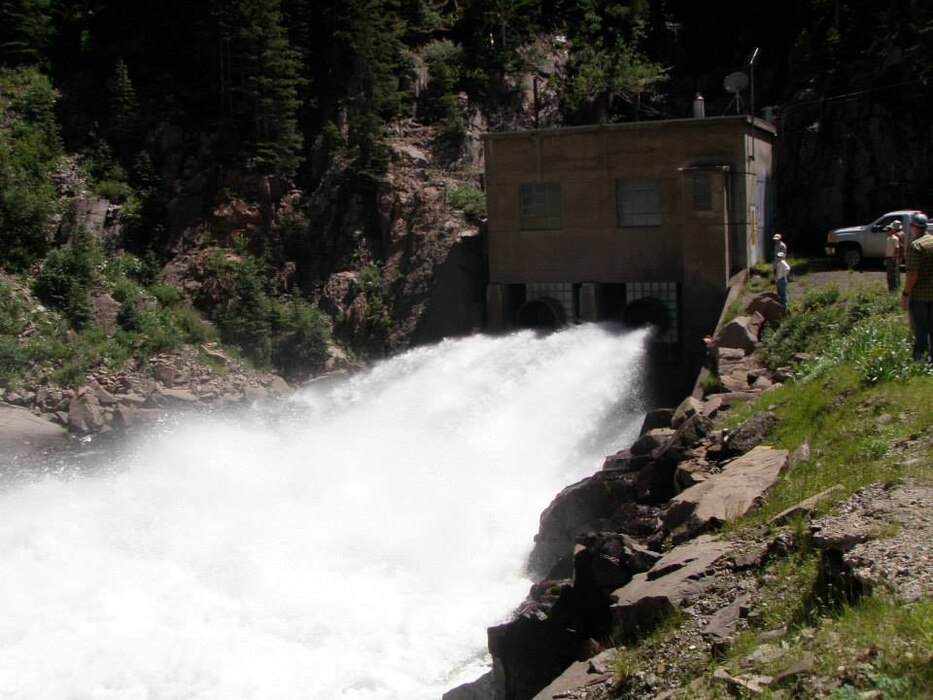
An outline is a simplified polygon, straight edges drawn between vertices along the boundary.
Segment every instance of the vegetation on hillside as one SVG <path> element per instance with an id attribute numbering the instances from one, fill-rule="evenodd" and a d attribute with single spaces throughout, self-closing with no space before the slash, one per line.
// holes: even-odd
<path id="1" fill-rule="evenodd" d="M 294 266 L 301 277 L 290 299 L 277 299 L 281 291 L 226 285 L 236 295 L 200 310 L 257 362 L 280 362 L 275 339 L 295 336 L 291 325 L 320 327 L 310 294 L 327 282 L 306 271 L 328 274 L 345 261 L 306 260 L 357 249 L 356 240 L 341 246 L 328 240 L 360 235 L 372 248 L 360 265 L 382 264 L 385 221 L 378 208 L 390 155 L 387 126 L 407 117 L 439 128 L 445 152 L 456 154 L 473 112 L 482 111 L 491 130 L 536 124 L 538 105 L 531 107 L 530 84 L 538 85 L 552 125 L 686 116 L 695 91 L 703 92 L 711 116 L 733 109 L 721 78 L 734 70 L 747 70 L 751 48 L 762 47 L 756 71 L 757 106 L 787 107 L 784 127 L 811 139 L 833 138 L 833 110 L 853 100 L 898 113 L 895 141 L 928 131 L 922 117 L 931 108 L 933 60 L 925 45 L 933 28 L 931 5 L 914 0 L 869 8 L 853 0 L 700 4 L 677 0 L 657 4 L 643 0 L 461 0 L 231 0 L 204 2 L 13 0 L 0 5 L 0 270 L 26 275 L 25 282 L 51 298 L 76 332 L 83 332 L 88 320 L 77 290 L 93 288 L 64 247 L 77 232 L 63 198 L 63 164 L 74 165 L 86 188 L 112 202 L 123 230 L 116 247 L 145 263 L 147 285 L 177 249 L 179 235 L 199 224 L 184 198 L 196 199 L 202 224 L 214 206 L 242 198 L 274 210 L 277 196 L 294 187 L 304 192 L 300 211 L 266 216 L 249 247 L 258 271 Z M 878 203 L 886 191 L 920 204 L 933 200 L 933 176 L 914 162 L 909 183 L 899 179 L 908 170 L 899 162 L 860 165 L 877 176 Z M 485 213 L 481 193 L 467 185 L 449 192 L 449 203 L 479 222 Z M 285 251 L 274 242 L 301 216 L 307 223 L 303 237 L 315 242 Z M 262 311 L 249 329 L 228 317 L 251 304 Z M 787 187 L 808 189 L 806 178 L 799 174 Z M 67 291 L 61 277 L 73 273 L 75 290 Z M 854 145 L 866 136 L 849 134 Z"/>
<path id="2" fill-rule="evenodd" d="M 761 507 L 725 527 L 724 536 L 740 539 L 753 533 L 791 533 L 797 548 L 785 558 L 774 558 L 760 574 L 765 605 L 735 643 L 716 657 L 702 657 L 682 664 L 679 679 L 691 698 L 727 698 L 726 687 L 712 675 L 719 666 L 736 675 L 742 672 L 742 661 L 751 651 L 767 643 L 788 646 L 794 658 L 815 660 L 809 673 L 834 678 L 846 668 L 846 680 L 829 695 L 836 700 L 861 697 L 920 698 L 933 684 L 933 643 L 929 631 L 933 622 L 933 600 L 900 601 L 882 588 L 856 600 L 843 596 L 820 577 L 816 563 L 819 551 L 810 543 L 805 523 L 798 519 L 785 526 L 769 524 L 774 515 L 807 498 L 837 486 L 831 497 L 818 506 L 817 515 L 830 512 L 834 505 L 868 484 L 893 483 L 908 477 L 933 484 L 933 410 L 928 399 L 933 387 L 930 365 L 912 361 L 910 330 L 894 296 L 879 286 L 869 288 L 857 287 L 845 293 L 834 287 L 813 290 L 792 306 L 784 322 L 765 337 L 762 356 L 772 369 L 789 364 L 793 355 L 802 352 L 810 357 L 795 366 L 793 381 L 721 416 L 719 427 L 733 427 L 756 411 L 770 410 L 778 419 L 768 441 L 791 452 L 807 442 L 810 458 L 790 466 Z M 625 651 L 616 666 L 621 679 L 634 679 L 638 669 L 650 669 L 659 647 L 681 622 L 674 618 L 648 638 Z M 792 678 L 767 689 L 758 697 L 817 697 Z M 790 658 L 784 655 L 775 669 L 787 668 Z"/>

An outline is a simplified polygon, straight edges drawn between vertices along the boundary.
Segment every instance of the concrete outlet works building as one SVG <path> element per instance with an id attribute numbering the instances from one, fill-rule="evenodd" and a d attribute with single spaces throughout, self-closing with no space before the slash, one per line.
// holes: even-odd
<path id="1" fill-rule="evenodd" d="M 631 325 L 655 324 L 655 354 L 691 372 L 704 354 L 703 336 L 714 331 L 732 280 L 771 251 L 770 229 L 773 126 L 750 116 L 740 115 L 487 134 L 484 139 L 488 217 L 488 251 L 487 324 L 490 330 L 561 325 L 566 322 L 616 320 Z"/>

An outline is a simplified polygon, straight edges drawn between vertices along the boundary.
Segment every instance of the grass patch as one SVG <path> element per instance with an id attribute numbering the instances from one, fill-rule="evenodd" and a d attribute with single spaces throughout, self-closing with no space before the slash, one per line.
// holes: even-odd
<path id="1" fill-rule="evenodd" d="M 721 424 L 725 427 L 735 426 L 757 410 L 771 410 L 779 418 L 768 440 L 771 445 L 793 451 L 806 442 L 810 447 L 810 458 L 788 468 L 763 505 L 727 527 L 727 532 L 760 525 L 785 508 L 838 484 L 844 488 L 835 497 L 843 499 L 862 486 L 909 477 L 933 480 L 933 449 L 929 437 L 933 423 L 933 408 L 927 398 L 933 390 L 933 377 L 923 375 L 900 381 L 866 386 L 852 367 L 844 366 L 817 380 L 796 382 L 776 389 L 725 417 Z"/>
<path id="2" fill-rule="evenodd" d="M 879 285 L 844 293 L 834 286 L 809 291 L 792 309 L 782 324 L 764 339 L 763 356 L 772 368 L 788 364 L 796 351 L 808 351 L 812 357 L 796 366 L 792 381 L 724 414 L 717 425 L 731 429 L 758 411 L 772 411 L 778 420 L 767 442 L 791 451 L 806 443 L 810 446 L 810 459 L 789 467 L 762 507 L 729 526 L 727 531 L 760 525 L 781 510 L 837 484 L 844 486 L 836 497 L 843 498 L 865 485 L 910 477 L 933 480 L 933 450 L 930 439 L 933 409 L 927 398 L 933 390 L 933 376 L 929 365 L 912 361 L 910 331 L 894 297 Z"/>
<path id="3" fill-rule="evenodd" d="M 838 604 L 824 596 L 819 588 L 816 553 L 806 550 L 772 564 L 762 572 L 762 601 L 753 624 L 741 633 L 720 663 L 732 675 L 751 673 L 776 676 L 786 669 L 805 660 L 810 669 L 808 675 L 823 679 L 831 679 L 832 691 L 821 684 L 810 684 L 791 678 L 765 692 L 761 697 L 778 697 L 778 692 L 791 692 L 794 698 L 861 698 L 863 693 L 875 691 L 878 698 L 918 698 L 933 685 L 933 632 L 933 601 L 901 602 L 882 590 L 862 598 L 856 604 Z M 716 683 L 709 673 L 690 684 L 693 697 L 720 697 Z"/>
<path id="4" fill-rule="evenodd" d="M 760 507 L 723 528 L 724 537 L 735 536 L 752 529 L 768 530 L 768 521 L 781 510 L 838 484 L 833 500 L 844 499 L 859 488 L 909 477 L 933 483 L 933 406 L 928 398 L 933 390 L 930 366 L 912 362 L 909 327 L 893 296 L 879 286 L 844 293 L 835 287 L 813 290 L 791 309 L 783 324 L 764 339 L 764 355 L 772 367 L 788 364 L 794 352 L 809 352 L 812 358 L 798 365 L 792 381 L 722 415 L 716 426 L 733 428 L 757 411 L 772 411 L 777 419 L 767 443 L 792 451 L 807 442 L 811 457 L 788 468 Z M 920 698 L 933 686 L 933 600 L 904 603 L 880 588 L 851 604 L 833 596 L 818 575 L 818 553 L 808 548 L 806 522 L 798 520 L 789 524 L 802 548 L 759 571 L 760 600 L 753 620 L 719 661 L 708 656 L 709 668 L 691 681 L 684 675 L 691 698 L 727 697 L 730 691 L 712 676 L 712 668 L 722 664 L 732 676 L 751 673 L 773 675 L 806 658 L 812 669 L 801 677 L 764 690 L 760 697 L 831 698 Z M 876 537 L 894 537 L 901 526 L 894 523 L 879 526 Z M 832 501 L 819 505 L 818 512 L 832 509 Z M 760 650 L 778 648 L 772 659 Z"/>

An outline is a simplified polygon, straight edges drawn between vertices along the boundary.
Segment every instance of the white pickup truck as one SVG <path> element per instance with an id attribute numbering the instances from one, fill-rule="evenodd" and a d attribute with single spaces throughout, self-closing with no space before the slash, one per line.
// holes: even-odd
<path id="1" fill-rule="evenodd" d="M 838 256 L 842 262 L 850 268 L 855 268 L 865 259 L 883 259 L 885 255 L 886 233 L 885 228 L 896 219 L 902 223 L 902 232 L 908 232 L 910 216 L 919 210 L 897 210 L 885 214 L 870 224 L 834 229 L 828 232 L 825 251 L 828 256 Z M 902 234 L 902 244 L 904 239 Z"/>

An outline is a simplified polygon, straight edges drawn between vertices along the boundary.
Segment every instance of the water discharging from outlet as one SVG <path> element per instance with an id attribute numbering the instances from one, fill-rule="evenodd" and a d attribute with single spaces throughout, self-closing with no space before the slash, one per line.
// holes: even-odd
<path id="1" fill-rule="evenodd" d="M 561 488 L 598 469 L 604 456 L 632 442 L 644 410 L 638 397 L 645 332 L 623 334 L 588 324 L 546 337 L 524 332 L 500 338 L 478 336 L 411 351 L 346 380 L 300 391 L 288 401 L 227 416 L 189 416 L 160 424 L 91 465 L 57 468 L 57 475 L 2 486 L 0 500 L 0 698 L 22 700 L 103 699 L 438 700 L 443 691 L 481 675 L 486 663 L 486 627 L 503 621 L 529 590 L 523 569 L 542 511 Z"/>

